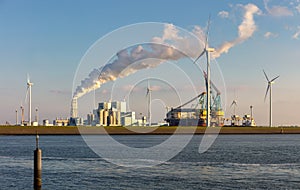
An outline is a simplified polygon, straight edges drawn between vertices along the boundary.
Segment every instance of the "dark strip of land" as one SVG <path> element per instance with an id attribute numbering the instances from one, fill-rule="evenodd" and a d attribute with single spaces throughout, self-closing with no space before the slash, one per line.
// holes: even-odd
<path id="1" fill-rule="evenodd" d="M 107 134 L 114 135 L 161 135 L 184 134 L 223 134 L 300 134 L 300 127 L 212 127 L 208 128 L 204 127 L 87 127 L 83 126 L 77 127 L 69 126 L 65 127 L 59 126 L 41 126 L 37 127 L 29 126 L 0 126 L 0 135 L 33 135 L 37 134 L 44 135 L 98 135 L 103 135 Z"/>

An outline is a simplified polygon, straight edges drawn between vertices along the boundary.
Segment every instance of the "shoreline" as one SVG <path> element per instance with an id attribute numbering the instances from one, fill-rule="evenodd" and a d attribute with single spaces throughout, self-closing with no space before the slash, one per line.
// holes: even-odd
<path id="1" fill-rule="evenodd" d="M 177 135 L 192 134 L 201 135 L 205 133 L 208 134 L 271 134 L 300 134 L 300 127 L 213 127 L 209 128 L 203 127 L 143 127 L 90 127 L 81 126 L 77 127 L 71 126 L 61 127 L 63 126 L 41 126 L 37 127 L 29 126 L 0 126 L 0 135 L 36 135 L 37 133 L 40 135 L 108 135 L 106 134 L 113 135 L 171 135 L 175 134 Z"/>

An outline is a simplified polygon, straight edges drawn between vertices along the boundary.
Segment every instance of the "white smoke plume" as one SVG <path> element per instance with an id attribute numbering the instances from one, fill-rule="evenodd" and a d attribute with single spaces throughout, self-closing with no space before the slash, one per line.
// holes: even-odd
<path id="1" fill-rule="evenodd" d="M 116 59 L 112 62 L 100 68 L 94 70 L 90 73 L 88 77 L 81 81 L 81 85 L 77 87 L 73 97 L 78 98 L 91 91 L 100 88 L 101 85 L 107 83 L 107 82 L 116 80 L 118 78 L 122 78 L 134 73 L 142 69 L 153 68 L 157 66 L 163 62 L 167 60 L 177 60 L 183 57 L 188 56 L 183 53 L 175 49 L 176 48 L 160 44 L 148 43 L 149 44 L 138 45 L 121 51 L 117 53 Z"/>
<path id="2" fill-rule="evenodd" d="M 185 35 L 172 24 L 166 24 L 163 33 L 162 37 L 154 37 L 151 43 L 139 45 L 125 49 L 117 53 L 115 60 L 102 67 L 93 70 L 88 77 L 81 81 L 81 84 L 76 89 L 73 96 L 74 98 L 78 98 L 91 91 L 100 88 L 101 85 L 110 81 L 113 81 L 119 78 L 125 77 L 142 69 L 153 68 L 168 60 L 177 60 L 185 57 L 196 58 L 202 51 L 204 47 L 205 36 L 201 27 L 195 26 L 192 32 L 194 35 Z M 227 53 L 231 47 L 242 42 L 251 37 L 256 29 L 256 26 L 253 17 L 254 14 L 258 14 L 260 11 L 258 7 L 252 4 L 250 4 L 243 6 L 245 11 L 242 23 L 238 27 L 239 34 L 236 39 L 223 44 L 214 52 L 213 57 L 215 58 L 219 57 L 223 52 Z"/>
<path id="3" fill-rule="evenodd" d="M 199 49 L 203 46 L 199 40 L 195 37 L 187 36 L 183 35 L 181 36 L 179 31 L 174 25 L 170 24 L 166 24 L 164 30 L 162 37 L 155 37 L 152 39 L 152 43 L 148 43 L 127 48 L 117 53 L 115 60 L 109 63 L 104 66 L 94 70 L 90 73 L 88 77 L 81 81 L 81 84 L 77 87 L 73 97 L 78 98 L 91 91 L 100 88 L 101 85 L 107 82 L 116 80 L 118 78 L 122 78 L 134 73 L 142 69 L 153 68 L 157 66 L 163 62 L 169 60 L 177 60 L 184 57 L 196 57 L 199 53 Z M 196 27 L 194 31 L 195 33 L 200 34 L 199 28 Z"/>
<path id="4" fill-rule="evenodd" d="M 245 11 L 242 23 L 239 25 L 238 30 L 238 37 L 235 39 L 231 41 L 224 42 L 221 46 L 217 48 L 213 55 L 214 58 L 218 58 L 222 53 L 228 53 L 229 49 L 238 44 L 243 42 L 252 36 L 255 31 L 257 28 L 257 27 L 254 20 L 254 14 L 260 14 L 261 12 L 259 8 L 256 5 L 252 4 L 248 4 L 244 6 L 243 7 Z"/>

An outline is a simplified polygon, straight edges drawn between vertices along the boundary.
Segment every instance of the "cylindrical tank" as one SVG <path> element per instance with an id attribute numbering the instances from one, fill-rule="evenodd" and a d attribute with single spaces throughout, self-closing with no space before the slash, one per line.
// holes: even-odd
<path id="1" fill-rule="evenodd" d="M 104 124 L 103 121 L 104 123 L 103 115 L 104 117 L 103 111 L 104 113 L 104 110 L 100 110 L 99 113 L 99 123 L 100 125 L 104 125 Z"/>
<path id="2" fill-rule="evenodd" d="M 121 112 L 119 111 L 117 111 L 117 118 L 116 125 L 121 125 Z"/>
<path id="3" fill-rule="evenodd" d="M 116 113 L 116 111 L 113 111 L 112 125 L 116 125 L 117 118 Z"/>
<path id="4" fill-rule="evenodd" d="M 103 112 L 103 125 L 106 126 L 107 126 L 107 121 L 108 111 L 106 110 L 104 111 Z"/>

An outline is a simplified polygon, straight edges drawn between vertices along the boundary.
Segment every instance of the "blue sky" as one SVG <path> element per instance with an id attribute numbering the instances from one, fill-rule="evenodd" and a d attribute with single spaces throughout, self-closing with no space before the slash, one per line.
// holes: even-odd
<path id="1" fill-rule="evenodd" d="M 300 79 L 299 73 L 300 47 L 300 0 L 281 1 L 277 0 L 235 1 L 141 1 L 25 1 L 9 1 L 1 0 L 0 5 L 0 62 L 2 67 L 0 88 L 1 92 L 0 124 L 8 121 L 14 124 L 15 111 L 24 100 L 26 91 L 26 78 L 28 72 L 34 84 L 33 91 L 33 107 L 39 107 L 40 117 L 52 119 L 56 117 L 69 117 L 70 101 L 72 94 L 73 79 L 78 65 L 81 59 L 90 46 L 100 38 L 114 30 L 127 25 L 143 22 L 157 22 L 170 23 L 191 31 L 196 24 L 205 28 L 209 13 L 211 17 L 210 46 L 218 47 L 226 41 L 234 40 L 238 35 L 238 28 L 243 19 L 243 11 L 242 7 L 250 3 L 259 8 L 259 14 L 254 15 L 255 24 L 257 28 L 251 37 L 241 43 L 236 45 L 216 59 L 223 74 L 226 85 L 227 116 L 232 111 L 228 105 L 237 97 L 238 105 L 237 112 L 241 115 L 249 112 L 249 106 L 253 104 L 255 117 L 258 124 L 266 125 L 268 120 L 268 104 L 264 100 L 266 83 L 261 69 L 265 69 L 270 78 L 280 75 L 273 87 L 273 121 L 275 125 L 300 124 L 300 118 L 298 114 L 300 91 L 298 83 Z"/>

